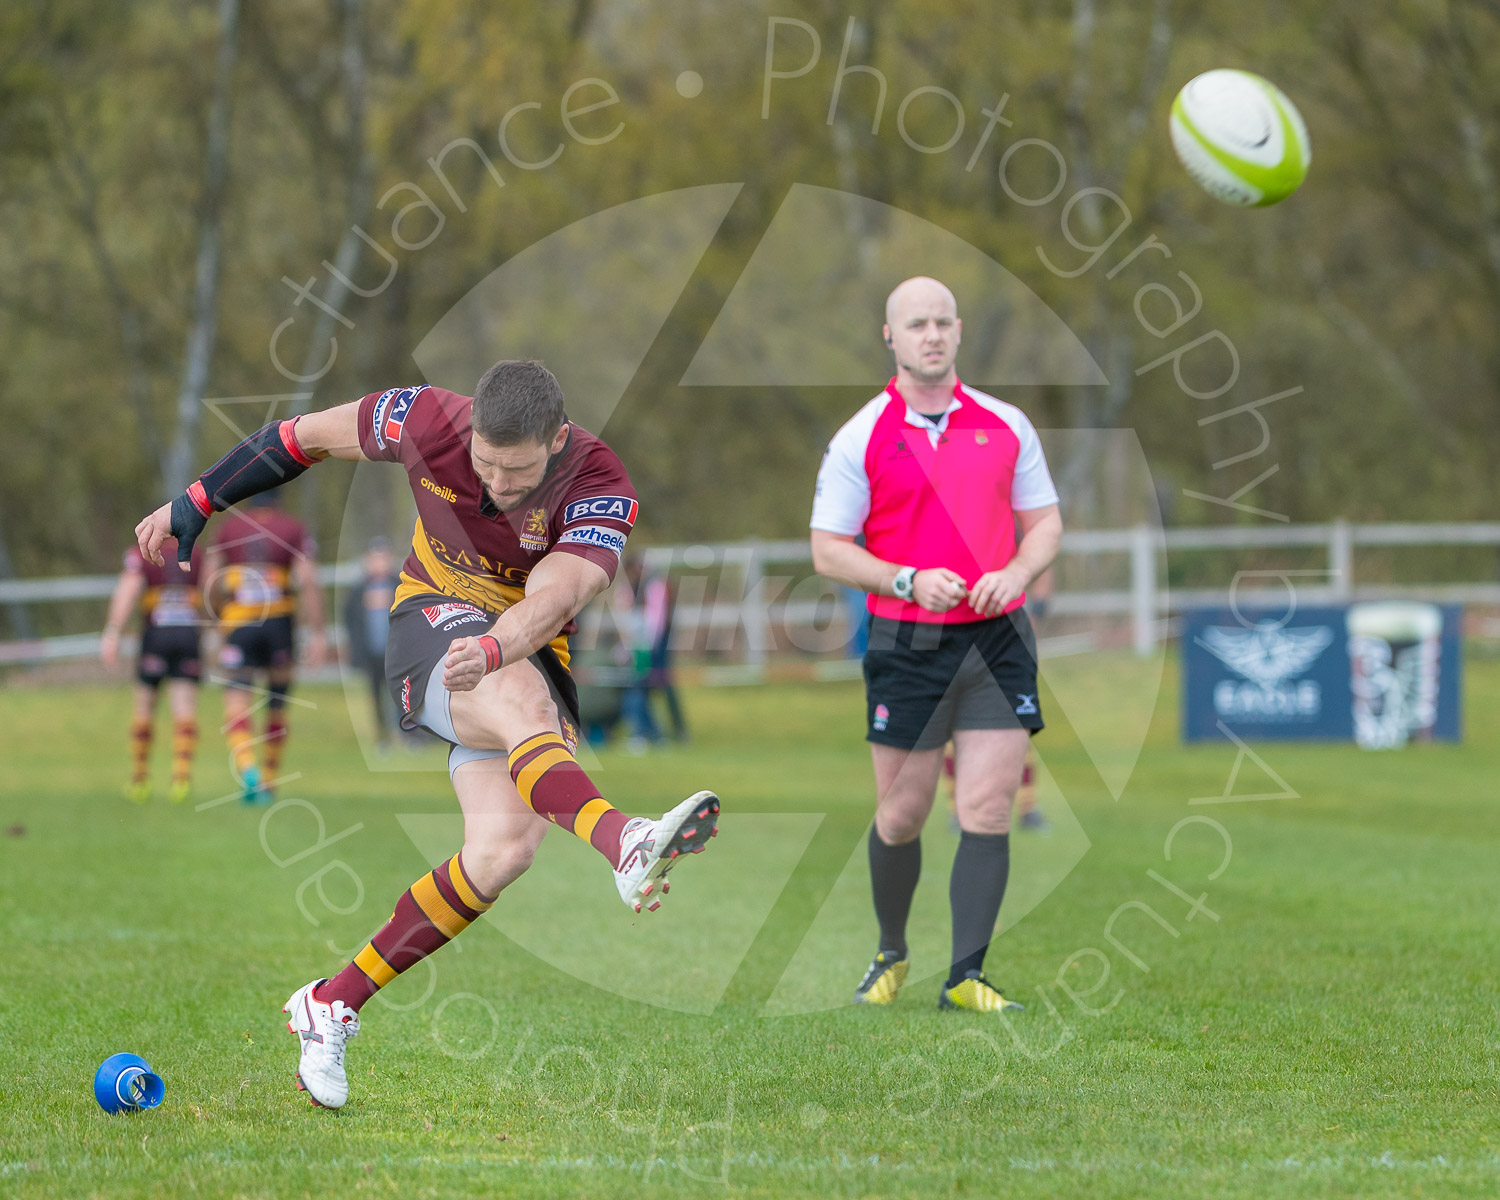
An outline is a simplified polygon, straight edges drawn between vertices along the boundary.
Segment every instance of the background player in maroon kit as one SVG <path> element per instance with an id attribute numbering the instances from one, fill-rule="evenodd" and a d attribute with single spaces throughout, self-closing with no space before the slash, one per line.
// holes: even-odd
<path id="1" fill-rule="evenodd" d="M 298 604 L 311 631 L 307 652 L 308 665 L 318 666 L 325 652 L 323 601 L 316 571 L 316 544 L 302 523 L 280 508 L 275 490 L 256 495 L 225 518 L 204 564 L 210 604 L 219 620 L 220 645 L 217 664 L 226 677 L 224 730 L 245 803 L 269 804 L 279 777 L 288 728 L 286 706 L 295 671 L 295 614 Z M 253 716 L 263 706 L 266 712 L 264 733 L 254 737 Z M 265 681 L 257 699 L 257 677 Z"/>
<path id="2" fill-rule="evenodd" d="M 558 381 L 539 363 L 499 362 L 480 379 L 474 399 L 431 387 L 392 389 L 340 407 L 269 425 L 243 442 L 179 497 L 139 523 L 141 553 L 160 563 L 162 542 L 174 535 L 190 546 L 213 512 L 296 476 L 327 456 L 396 462 L 407 470 L 418 514 L 411 553 L 403 564 L 388 636 L 386 670 L 405 725 L 425 727 L 450 742 L 450 773 L 465 820 L 463 849 L 402 894 L 389 921 L 337 976 L 305 984 L 283 1006 L 302 1047 L 298 1079 L 318 1104 L 339 1108 L 347 1099 L 344 1045 L 359 1029 L 358 1009 L 380 988 L 453 938 L 494 904 L 500 891 L 524 873 L 551 823 L 593 845 L 610 863 L 620 897 L 636 912 L 657 907 L 668 886 L 665 874 L 681 854 L 701 850 L 717 829 L 718 799 L 699 791 L 658 819 L 627 818 L 604 799 L 574 758 L 578 703 L 568 667 L 567 635 L 579 610 L 610 584 L 638 510 L 634 489 L 618 458 L 602 441 L 567 420 Z"/>
<path id="3" fill-rule="evenodd" d="M 171 779 L 168 796 L 174 804 L 188 799 L 197 737 L 197 695 L 201 672 L 200 637 L 203 615 L 200 589 L 201 557 L 193 554 L 188 574 L 146 560 L 134 546 L 125 555 L 123 567 L 112 596 L 101 641 L 101 658 L 107 667 L 117 664 L 121 632 L 139 605 L 143 617 L 132 712 L 132 773 L 127 795 L 136 803 L 144 803 L 150 798 L 149 757 L 153 737 L 157 699 L 162 681 L 168 679 L 168 700 L 174 728 Z"/>

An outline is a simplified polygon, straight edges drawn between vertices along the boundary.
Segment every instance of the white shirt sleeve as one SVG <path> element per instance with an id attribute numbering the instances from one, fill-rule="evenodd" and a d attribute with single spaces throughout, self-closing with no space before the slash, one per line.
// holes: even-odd
<path id="1" fill-rule="evenodd" d="M 1038 509 L 1059 503 L 1059 497 L 1049 471 L 1037 432 L 1027 417 L 1016 408 L 1010 420 L 1020 444 L 1011 487 L 1011 507 L 1014 512 Z"/>
<path id="2" fill-rule="evenodd" d="M 865 455 L 875 422 L 868 405 L 836 433 L 825 452 L 818 474 L 810 528 L 846 536 L 854 536 L 862 532 L 871 507 L 871 487 L 865 468 Z"/>

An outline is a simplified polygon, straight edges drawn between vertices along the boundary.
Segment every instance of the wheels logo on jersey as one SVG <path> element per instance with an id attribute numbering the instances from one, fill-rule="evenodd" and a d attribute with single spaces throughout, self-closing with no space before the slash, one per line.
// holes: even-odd
<path id="1" fill-rule="evenodd" d="M 404 423 L 412 409 L 414 400 L 421 391 L 426 390 L 427 384 L 416 387 L 391 389 L 382 394 L 375 408 L 373 425 L 376 442 L 381 449 L 387 448 L 387 443 L 400 444 Z"/>
<path id="2" fill-rule="evenodd" d="M 565 531 L 558 539 L 558 544 L 581 544 L 613 551 L 617 556 L 622 554 L 626 543 L 626 535 L 604 526 L 588 525 L 574 527 Z"/>
<path id="3" fill-rule="evenodd" d="M 602 496 L 577 500 L 567 505 L 564 515 L 564 525 L 590 518 L 616 520 L 633 527 L 638 511 L 638 502 L 632 498 L 619 496 Z"/>

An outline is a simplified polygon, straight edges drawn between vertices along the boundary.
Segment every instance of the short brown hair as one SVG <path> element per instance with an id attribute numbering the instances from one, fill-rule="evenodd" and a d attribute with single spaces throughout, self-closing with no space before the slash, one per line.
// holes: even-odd
<path id="1" fill-rule="evenodd" d="M 530 442 L 549 443 L 565 419 L 563 392 L 556 377 L 538 361 L 503 360 L 490 367 L 481 378 L 475 392 L 471 418 L 474 432 L 487 443 L 498 446 L 511 446 Z"/>

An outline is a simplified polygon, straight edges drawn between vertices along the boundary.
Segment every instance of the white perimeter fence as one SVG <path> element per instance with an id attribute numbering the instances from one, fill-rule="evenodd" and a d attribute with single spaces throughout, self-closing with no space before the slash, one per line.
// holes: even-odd
<path id="1" fill-rule="evenodd" d="M 1066 532 L 1049 614 L 1063 630 L 1075 625 L 1118 628 L 1119 642 L 1144 656 L 1175 632 L 1174 615 L 1202 606 L 1268 607 L 1274 609 L 1372 599 L 1419 598 L 1426 601 L 1500 606 L 1500 522 L 1359 524 L 1335 523 L 1158 529 L 1147 527 Z M 647 569 L 669 569 L 677 591 L 673 644 L 678 651 L 757 671 L 774 655 L 830 656 L 852 640 L 854 610 L 831 584 L 814 576 L 806 540 L 655 547 L 643 551 Z M 1359 581 L 1355 552 L 1364 548 L 1487 547 L 1497 552 L 1478 581 L 1399 584 Z M 30 606 L 99 600 L 111 594 L 116 576 L 97 575 L 0 581 L 0 606 L 15 613 Z M 98 651 L 98 633 L 0 642 L 0 665 L 90 657 Z M 1216 572 L 1229 576 L 1223 586 L 1169 589 L 1165 582 L 1167 557 L 1177 566 L 1188 556 L 1207 552 L 1221 556 Z M 574 648 L 587 651 L 609 636 L 619 617 L 605 600 L 584 614 Z M 1096 635 L 1064 634 L 1043 641 L 1043 652 L 1064 653 L 1101 644 Z M 1297 549 L 1304 564 L 1311 548 L 1322 566 L 1266 567 L 1264 551 Z M 360 578 L 357 562 L 320 567 L 324 586 L 345 587 Z M 1254 566 L 1232 567 L 1235 552 Z"/>

